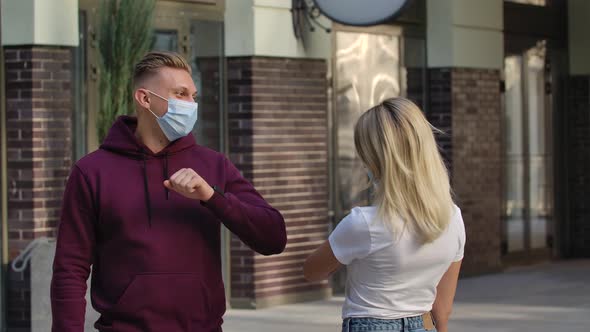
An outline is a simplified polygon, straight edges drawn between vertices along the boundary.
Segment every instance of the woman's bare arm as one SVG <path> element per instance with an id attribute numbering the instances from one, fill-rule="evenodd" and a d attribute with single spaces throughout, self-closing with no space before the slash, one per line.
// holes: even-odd
<path id="1" fill-rule="evenodd" d="M 342 265 L 336 258 L 330 246 L 329 241 L 325 241 L 319 248 L 308 257 L 304 264 L 304 277 L 309 281 L 316 281 L 327 278 L 331 274 L 340 268 Z"/>
<path id="2" fill-rule="evenodd" d="M 448 322 L 451 314 L 458 281 L 459 273 L 462 261 L 458 261 L 451 264 L 450 266 L 441 279 L 437 287 L 437 294 L 432 311 L 436 324 L 436 328 L 438 332 L 448 332 Z"/>

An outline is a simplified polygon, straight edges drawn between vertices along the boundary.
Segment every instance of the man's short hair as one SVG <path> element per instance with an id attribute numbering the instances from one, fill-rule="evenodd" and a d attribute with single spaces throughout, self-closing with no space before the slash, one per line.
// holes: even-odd
<path id="1" fill-rule="evenodd" d="M 133 83 L 135 87 L 141 82 L 157 73 L 160 68 L 166 67 L 182 69 L 186 71 L 190 74 L 191 72 L 191 68 L 187 61 L 178 53 L 168 52 L 157 52 L 153 51 L 146 54 L 135 66 L 133 76 Z"/>

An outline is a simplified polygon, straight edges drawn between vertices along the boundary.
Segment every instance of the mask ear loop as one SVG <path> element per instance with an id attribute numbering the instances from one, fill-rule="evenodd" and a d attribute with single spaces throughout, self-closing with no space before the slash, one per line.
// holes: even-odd
<path id="1" fill-rule="evenodd" d="M 151 94 L 152 94 L 158 97 L 167 102 L 169 102 L 169 100 L 150 90 L 146 89 L 145 90 Z M 155 114 L 150 108 L 147 108 L 147 110 L 151 113 L 158 119 L 160 119 L 160 117 Z"/>
<path id="2" fill-rule="evenodd" d="M 150 90 L 146 89 L 144 90 L 148 91 L 151 95 L 152 94 L 168 102 L 168 99 L 167 99 L 156 93 Z"/>
<path id="3" fill-rule="evenodd" d="M 147 110 L 151 113 L 158 119 L 160 119 L 160 117 L 155 114 L 151 109 L 147 108 Z"/>

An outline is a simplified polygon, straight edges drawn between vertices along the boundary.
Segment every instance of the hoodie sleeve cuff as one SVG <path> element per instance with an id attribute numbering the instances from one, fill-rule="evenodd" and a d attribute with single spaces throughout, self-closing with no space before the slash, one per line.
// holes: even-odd
<path id="1" fill-rule="evenodd" d="M 201 201 L 201 205 L 206 207 L 216 215 L 220 219 L 224 216 L 227 209 L 229 205 L 228 199 L 224 195 L 215 190 L 213 196 L 206 202 Z"/>

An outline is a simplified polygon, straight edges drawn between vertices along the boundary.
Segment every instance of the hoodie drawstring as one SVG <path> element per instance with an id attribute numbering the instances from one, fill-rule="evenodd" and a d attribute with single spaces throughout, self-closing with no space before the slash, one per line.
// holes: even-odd
<path id="1" fill-rule="evenodd" d="M 164 172 L 164 180 L 168 180 L 169 175 L 168 172 L 168 153 L 165 153 L 165 157 Z M 166 200 L 170 199 L 169 198 L 169 191 L 167 187 L 165 189 L 166 196 Z"/>
<path id="2" fill-rule="evenodd" d="M 150 199 L 148 182 L 147 173 L 147 168 L 146 155 L 144 151 L 142 149 L 142 155 L 143 165 L 142 169 L 143 171 L 144 187 L 144 191 L 148 216 L 148 223 L 151 228 L 152 225 L 152 218 L 151 203 Z"/>
<path id="3" fill-rule="evenodd" d="M 148 221 L 150 228 L 152 225 L 152 210 L 151 201 L 149 193 L 149 189 L 147 173 L 147 160 L 145 151 L 141 149 L 142 161 L 142 168 L 144 184 L 144 191 L 147 210 L 148 217 Z M 164 168 L 163 172 L 164 180 L 168 180 L 169 175 L 168 172 L 168 160 L 169 154 L 165 152 L 165 159 Z M 169 200 L 169 192 L 168 188 L 165 188 L 166 200 Z"/>

